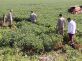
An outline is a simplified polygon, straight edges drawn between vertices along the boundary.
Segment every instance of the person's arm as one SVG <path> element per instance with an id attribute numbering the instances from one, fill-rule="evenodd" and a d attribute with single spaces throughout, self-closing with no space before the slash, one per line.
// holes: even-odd
<path id="1" fill-rule="evenodd" d="M 75 34 L 76 32 L 76 21 L 75 23 Z"/>
<path id="2" fill-rule="evenodd" d="M 37 15 L 35 13 L 35 17 L 37 21 Z"/>
<path id="3" fill-rule="evenodd" d="M 5 26 L 5 22 L 7 18 L 6 14 L 4 15 L 3 16 L 3 23 Z"/>
<path id="4" fill-rule="evenodd" d="M 72 26 L 72 33 L 75 33 L 76 31 L 76 24 L 75 22 Z"/>
<path id="5" fill-rule="evenodd" d="M 59 24 L 59 23 L 60 22 L 58 18 L 56 28 L 58 28 Z"/>
<path id="6" fill-rule="evenodd" d="M 66 19 L 64 17 L 63 21 L 65 27 L 66 25 Z"/>

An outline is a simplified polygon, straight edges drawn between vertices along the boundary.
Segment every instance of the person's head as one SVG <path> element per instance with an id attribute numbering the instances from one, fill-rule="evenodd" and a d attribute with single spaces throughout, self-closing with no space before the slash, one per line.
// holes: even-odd
<path id="1" fill-rule="evenodd" d="M 13 12 L 12 8 L 11 10 L 10 8 L 10 12 Z"/>
<path id="2" fill-rule="evenodd" d="M 59 17 L 62 17 L 62 14 L 59 14 Z"/>
<path id="3" fill-rule="evenodd" d="M 33 13 L 33 11 L 30 12 Z"/>
<path id="4" fill-rule="evenodd" d="M 67 18 L 68 22 L 72 21 L 71 20 L 71 18 Z"/>

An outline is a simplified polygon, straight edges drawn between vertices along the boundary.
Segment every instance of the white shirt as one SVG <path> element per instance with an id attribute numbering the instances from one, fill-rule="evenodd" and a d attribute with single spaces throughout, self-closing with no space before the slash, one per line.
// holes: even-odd
<path id="1" fill-rule="evenodd" d="M 73 34 L 75 34 L 76 29 L 76 25 L 75 21 L 71 20 L 72 21 L 68 22 L 68 33 Z"/>
<path id="2" fill-rule="evenodd" d="M 36 20 L 37 15 L 34 13 L 33 13 L 30 15 L 31 19 L 32 20 Z"/>
<path id="3" fill-rule="evenodd" d="M 13 19 L 12 14 L 10 11 L 7 16 L 7 17 L 12 23 Z"/>

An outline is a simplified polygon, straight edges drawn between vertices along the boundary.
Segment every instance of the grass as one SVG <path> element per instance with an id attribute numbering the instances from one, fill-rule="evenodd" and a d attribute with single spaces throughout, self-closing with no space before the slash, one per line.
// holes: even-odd
<path id="1" fill-rule="evenodd" d="M 3 49 L 1 48 L 0 49 L 2 49 L 2 51 L 0 50 L 0 61 L 38 61 L 38 57 L 39 57 L 39 55 L 27 56 L 26 54 L 25 56 L 22 56 L 22 53 L 15 52 L 16 50 L 13 49 L 13 50 L 7 47 L 6 48 L 3 48 Z M 67 61 L 81 61 L 82 60 L 82 54 L 80 54 L 77 50 L 74 50 L 74 49 L 69 49 L 69 50 L 67 50 L 67 53 L 61 53 L 61 50 L 58 51 L 51 51 L 51 52 L 47 53 L 47 57 L 50 59 L 49 61 L 66 61 L 67 60 Z M 12 54 L 12 53 L 14 53 Z M 5 54 L 3 55 L 3 54 Z M 14 52 L 15 52 L 15 53 Z"/>

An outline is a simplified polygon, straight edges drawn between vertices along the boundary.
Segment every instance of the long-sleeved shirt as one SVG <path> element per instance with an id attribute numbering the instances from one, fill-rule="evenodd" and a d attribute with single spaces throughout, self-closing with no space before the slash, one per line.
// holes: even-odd
<path id="1" fill-rule="evenodd" d="M 76 25 L 75 21 L 71 20 L 72 21 L 68 22 L 68 33 L 73 34 L 75 34 L 76 30 Z"/>
<path id="2" fill-rule="evenodd" d="M 12 14 L 10 11 L 7 16 L 7 17 L 12 23 L 13 19 Z"/>
<path id="3" fill-rule="evenodd" d="M 33 21 L 36 20 L 37 16 L 35 13 L 33 13 L 30 15 L 30 19 Z"/>

